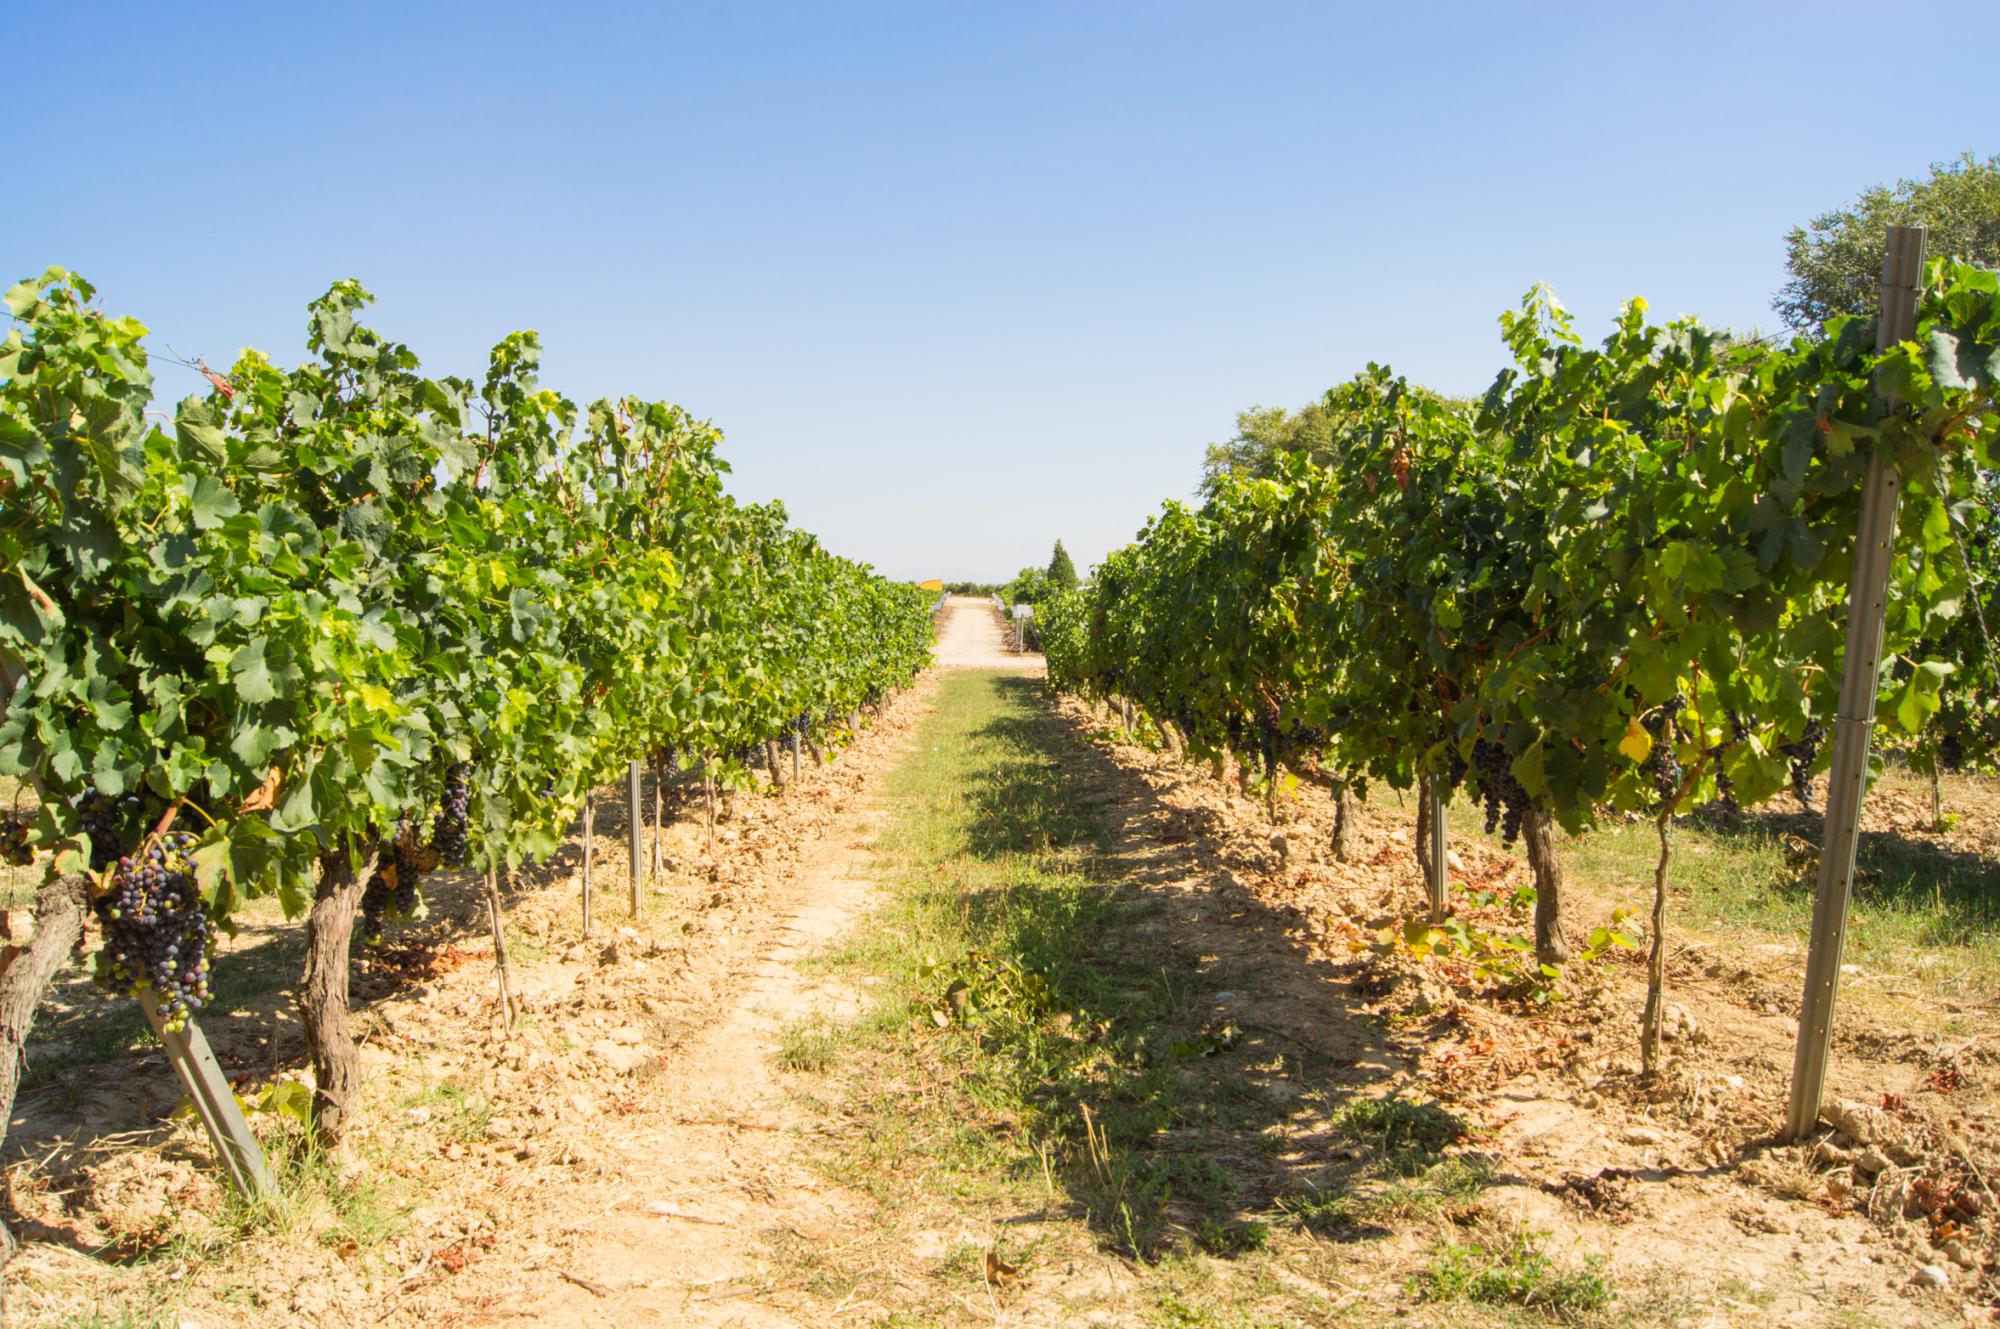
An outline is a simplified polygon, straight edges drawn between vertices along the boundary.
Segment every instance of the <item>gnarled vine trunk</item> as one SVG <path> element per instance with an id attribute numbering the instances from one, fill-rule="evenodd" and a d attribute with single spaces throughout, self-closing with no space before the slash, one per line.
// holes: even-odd
<path id="1" fill-rule="evenodd" d="M 1356 812 L 1355 800 L 1350 786 L 1345 780 L 1338 782 L 1334 797 L 1335 804 L 1331 840 L 1331 850 L 1337 862 L 1346 862 L 1350 860 L 1352 852 L 1353 828 Z"/>
<path id="2" fill-rule="evenodd" d="M 320 856 L 320 877 L 306 925 L 306 961 L 298 1002 L 316 1085 L 313 1104 L 315 1129 L 325 1143 L 339 1143 L 352 1112 L 358 1076 L 358 1056 L 348 1018 L 351 941 L 358 905 L 365 886 L 365 872 L 357 871 L 345 849 L 334 847 Z M 372 846 L 361 862 L 371 864 L 375 854 Z"/>
<path id="3" fill-rule="evenodd" d="M 786 788 L 788 781 L 782 762 L 782 750 L 778 740 L 767 740 L 764 746 L 772 785 L 781 792 Z"/>
<path id="4" fill-rule="evenodd" d="M 32 936 L 24 944 L 9 936 L 0 952 L 0 1142 L 4 1140 L 24 1066 L 24 1048 L 35 1012 L 80 937 L 88 904 L 88 878 L 85 874 L 52 875 L 36 893 Z M 4 1223 L 0 1221 L 0 1275 L 16 1251 L 16 1242 Z M 0 1284 L 0 1323 L 5 1321 L 4 1284 Z M 0 916 L 0 935 L 6 932 L 5 916 Z"/>
<path id="5" fill-rule="evenodd" d="M 1561 868 L 1555 844 L 1553 819 L 1547 811 L 1531 805 L 1523 814 L 1521 835 L 1536 892 L 1535 913 L 1536 955 L 1541 964 L 1559 964 L 1566 962 L 1569 954 L 1561 923 Z"/>
<path id="6" fill-rule="evenodd" d="M 1670 802 L 1656 820 L 1658 855 L 1656 863 L 1648 970 L 1649 984 L 1642 1022 L 1642 1070 L 1648 1077 L 1658 1071 L 1662 1011 L 1664 996 L 1665 927 L 1673 806 Z"/>

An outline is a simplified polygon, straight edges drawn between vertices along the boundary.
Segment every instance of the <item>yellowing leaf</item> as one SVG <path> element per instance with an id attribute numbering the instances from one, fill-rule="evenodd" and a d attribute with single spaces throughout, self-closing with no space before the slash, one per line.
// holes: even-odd
<path id="1" fill-rule="evenodd" d="M 1649 757 L 1654 740 L 1635 715 L 1631 720 L 1625 733 L 1618 745 L 1618 750 L 1634 763 L 1642 763 Z"/>

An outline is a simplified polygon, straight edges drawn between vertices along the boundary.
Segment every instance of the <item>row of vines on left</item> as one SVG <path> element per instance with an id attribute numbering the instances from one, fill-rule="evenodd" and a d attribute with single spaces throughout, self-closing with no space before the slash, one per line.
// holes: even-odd
<path id="1" fill-rule="evenodd" d="M 930 597 L 826 551 L 774 505 L 742 505 L 724 493 L 718 431 L 673 404 L 627 397 L 579 407 L 538 383 L 539 338 L 517 331 L 495 346 L 482 381 L 423 375 L 415 353 L 359 321 L 371 298 L 355 281 L 338 282 L 308 310 L 308 362 L 290 370 L 251 350 L 167 415 L 157 413 L 142 324 L 101 311 L 84 279 L 55 268 L 6 292 L 13 324 L 0 348 L 0 773 L 31 789 L 40 810 L 13 836 L 45 866 L 31 934 L 0 952 L 0 1110 L 13 1103 L 30 1018 L 95 913 L 104 933 L 96 974 L 116 992 L 150 992 L 173 1024 L 204 999 L 213 941 L 245 899 L 274 895 L 307 929 L 301 1005 L 315 1080 L 315 1128 L 336 1140 L 353 1105 L 355 1054 L 345 1015 L 351 935 L 370 883 L 369 924 L 420 907 L 419 877 L 444 862 L 488 871 L 546 859 L 566 838 L 589 794 L 638 761 L 696 763 L 727 781 L 776 739 L 823 730 L 909 681 L 930 660 Z"/>

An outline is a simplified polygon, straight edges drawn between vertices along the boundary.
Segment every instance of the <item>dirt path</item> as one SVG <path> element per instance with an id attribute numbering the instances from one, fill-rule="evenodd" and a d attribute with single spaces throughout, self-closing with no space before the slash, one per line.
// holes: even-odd
<path id="1" fill-rule="evenodd" d="M 79 1324 L 110 1305 L 134 1308 L 122 1323 L 384 1325 L 773 1325 L 797 1323 L 753 1300 L 785 1287 L 788 1245 L 833 1242 L 862 1208 L 811 1168 L 812 1130 L 779 1064 L 789 1028 L 851 1017 L 856 995 L 814 979 L 802 962 L 847 928 L 869 900 L 865 853 L 886 810 L 881 781 L 913 744 L 915 721 L 934 707 L 935 675 L 888 703 L 838 759 L 787 794 L 731 798 L 709 849 L 698 806 L 666 829 L 664 870 L 638 919 L 625 906 L 624 827 L 615 796 L 599 808 L 599 922 L 590 940 L 577 939 L 577 844 L 516 882 L 508 913 L 522 1021 L 500 1028 L 476 891 L 441 881 L 417 950 L 384 952 L 415 971 L 365 965 L 355 982 L 366 1100 L 349 1159 L 298 1184 L 297 1217 L 233 1241 L 209 1218 L 227 1203 L 191 1124 L 158 1118 L 173 1098 L 143 1046 L 98 1071 L 122 1090 L 94 1108 L 80 1137 L 61 1082 L 29 1096 L 37 1158 L 10 1169 L 10 1190 L 28 1246 L 9 1274 L 22 1324 Z M 216 1022 L 212 1041 L 230 1073 L 296 1075 L 301 1051 L 282 991 L 249 1019 Z M 150 1264 L 92 1258 L 132 1250 L 154 1253 Z M 267 1140 L 280 1124 L 260 1117 Z"/>
<path id="2" fill-rule="evenodd" d="M 863 1202 L 827 1186 L 810 1163 L 810 1145 L 797 1134 L 809 1121 L 791 1099 L 778 1064 L 788 1027 L 853 1016 L 856 994 L 808 976 L 801 962 L 845 930 L 870 899 L 862 848 L 884 812 L 880 799 L 871 799 L 830 826 L 820 856 L 773 907 L 777 916 L 765 949 L 748 968 L 740 994 L 684 1050 L 659 1081 L 672 1098 L 671 1119 L 620 1142 L 632 1165 L 621 1179 L 625 1192 L 567 1255 L 559 1283 L 523 1313 L 530 1322 L 553 1325 L 793 1325 L 793 1317 L 740 1298 L 739 1293 L 768 1279 L 775 1253 L 788 1237 L 822 1241 L 855 1217 Z"/>
<path id="3" fill-rule="evenodd" d="M 937 660 L 941 668 L 988 668 L 1040 674 L 1046 669 L 1044 658 L 1038 653 L 1013 653 L 1007 645 L 1005 632 L 990 600 L 982 597 L 955 596 L 948 600 L 937 646 Z"/>

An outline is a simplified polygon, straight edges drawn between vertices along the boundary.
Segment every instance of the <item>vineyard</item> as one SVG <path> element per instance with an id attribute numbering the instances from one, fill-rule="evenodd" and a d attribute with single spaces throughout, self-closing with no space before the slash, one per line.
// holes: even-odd
<path id="1" fill-rule="evenodd" d="M 495 347 L 483 381 L 424 377 L 415 353 L 360 322 L 371 297 L 355 282 L 338 283 L 307 312 L 311 362 L 288 370 L 251 351 L 224 372 L 200 366 L 210 389 L 158 417 L 141 323 L 101 311 L 84 279 L 55 269 L 6 293 L 16 325 L 0 348 L 0 680 L 0 772 L 18 783 L 9 854 L 41 871 L 31 910 L 12 912 L 0 986 L 0 1104 L 14 1102 L 31 1018 L 73 949 L 93 932 L 97 982 L 146 1003 L 171 1047 L 212 992 L 215 943 L 250 903 L 270 898 L 305 930 L 299 1002 L 312 1075 L 311 1128 L 326 1145 L 339 1143 L 355 1107 L 357 1054 L 348 1018 L 350 952 L 425 914 L 426 879 L 457 867 L 484 879 L 503 1008 L 511 1019 L 500 878 L 555 853 L 601 786 L 651 774 L 658 818 L 668 802 L 796 777 L 801 746 L 821 763 L 929 662 L 933 598 L 829 553 L 774 506 L 742 506 L 723 493 L 718 432 L 672 404 L 626 397 L 580 408 L 537 382 L 538 338 L 515 332 Z M 632 905 L 640 906 L 639 817 L 632 817 Z"/>
<path id="2" fill-rule="evenodd" d="M 505 337 L 481 380 L 425 376 L 415 353 L 362 322 L 371 297 L 344 281 L 308 308 L 306 364 L 180 362 L 206 389 L 162 412 L 142 327 L 62 269 L 12 288 L 0 367 L 0 776 L 11 783 L 0 1007 L 13 1308 L 29 1324 L 1098 1324 L 1214 1329 L 1342 1323 L 1653 1325 L 1989 1323 L 2000 1260 L 1990 970 L 2000 836 L 1999 621 L 2000 273 L 1948 260 L 1912 273 L 1906 308 L 1782 345 L 1625 311 L 1596 347 L 1542 289 L 1500 320 L 1512 364 L 1476 402 L 1440 398 L 1378 365 L 1325 395 L 1330 444 L 1219 478 L 1200 507 L 1171 503 L 1079 586 L 1064 547 L 996 595 L 941 595 L 879 576 L 724 489 L 719 431 L 674 405 L 625 397 L 580 407 L 539 383 L 536 335 Z"/>
<path id="3" fill-rule="evenodd" d="M 2000 423 L 2000 276 L 1965 264 L 1934 264 L 1925 279 L 1914 334 L 1876 351 L 1873 320 L 1836 319 L 1822 339 L 1781 347 L 1718 336 L 1691 320 L 1659 327 L 1632 301 L 1600 348 L 1585 346 L 1563 309 L 1539 290 L 1501 321 L 1514 362 L 1473 410 L 1453 407 L 1377 366 L 1327 395 L 1336 460 L 1322 469 L 1294 455 L 1275 479 L 1232 479 L 1199 511 L 1173 503 L 1099 569 L 1093 586 L 1045 604 L 1039 626 L 1056 686 L 1131 706 L 1194 755 L 1232 761 L 1271 795 L 1299 780 L 1326 784 L 1344 803 L 1374 782 L 1419 789 L 1418 857 L 1453 795 L 1483 804 L 1486 830 L 1521 843 L 1534 878 L 1533 959 L 1502 971 L 1530 986 L 1555 981 L 1577 948 L 1565 932 L 1555 827 L 1575 833 L 1633 814 L 1654 820 L 1658 841 L 1644 1053 L 1649 1071 L 1658 1057 L 1672 827 L 1684 811 L 1753 807 L 1788 789 L 1811 811 L 1810 781 L 1831 762 L 1846 643 L 1845 604 L 1855 575 L 1870 458 L 1902 481 L 1879 676 L 1863 683 L 1896 751 L 1919 770 L 1992 765 L 2000 671 L 1982 604 L 1996 569 L 1991 453 Z M 1635 944 L 1628 930 L 1597 930 L 1583 951 Z M 1442 875 L 1433 881 L 1432 923 L 1443 922 Z M 1445 944 L 1417 926 L 1410 945 Z"/>

